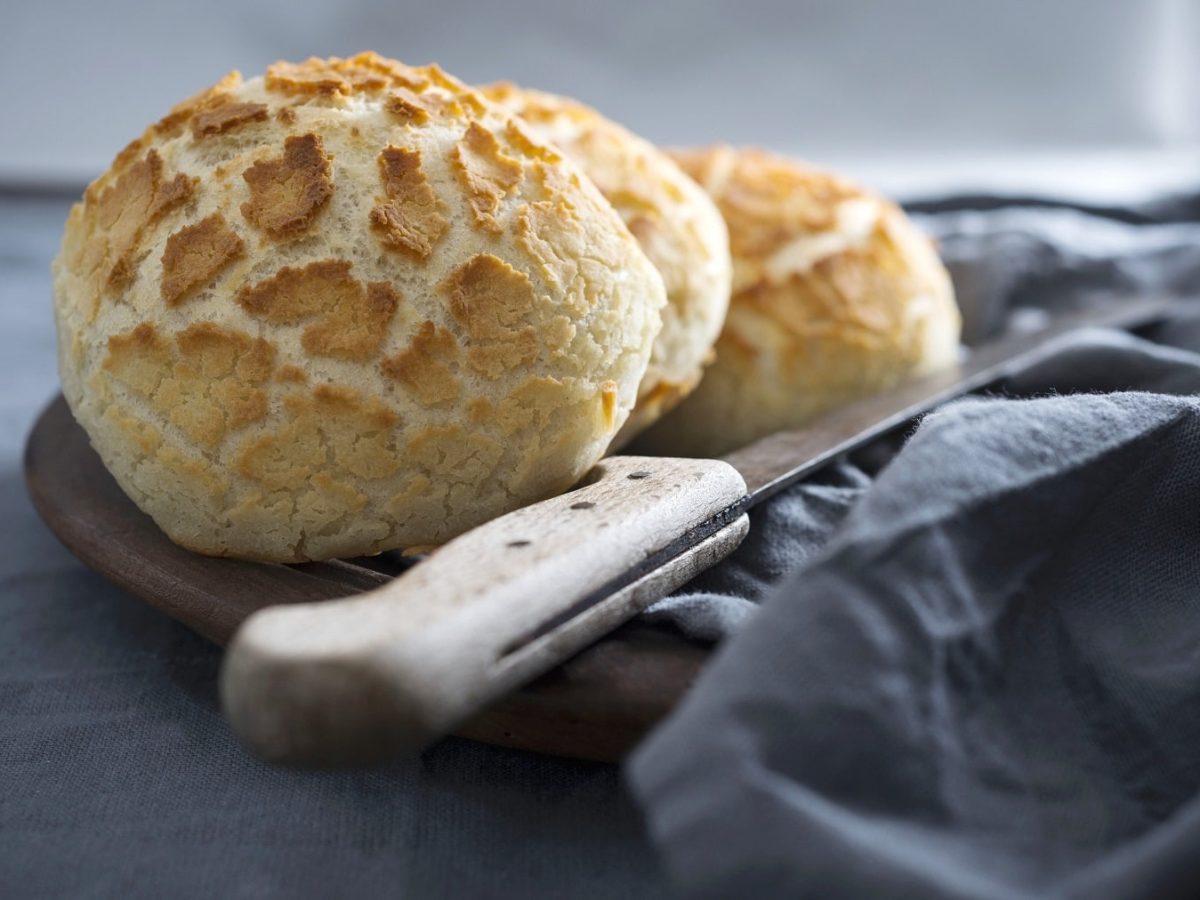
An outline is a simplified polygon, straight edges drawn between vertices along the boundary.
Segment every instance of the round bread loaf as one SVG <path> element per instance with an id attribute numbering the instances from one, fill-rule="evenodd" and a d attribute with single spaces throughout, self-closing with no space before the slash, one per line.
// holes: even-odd
<path id="1" fill-rule="evenodd" d="M 277 64 L 245 83 L 236 73 L 178 107 L 125 149 L 71 211 L 54 274 L 62 383 L 73 412 L 122 488 L 179 544 L 205 553 L 285 562 L 355 555 L 439 543 L 495 516 L 570 487 L 600 457 L 632 409 L 666 302 L 661 278 L 610 205 L 572 163 L 510 115 L 435 67 L 413 68 L 367 53 L 353 58 Z"/>
<path id="2" fill-rule="evenodd" d="M 639 449 L 666 454 L 715 457 L 778 430 L 799 426 L 820 413 L 919 374 L 952 364 L 956 359 L 961 322 L 950 279 L 933 246 L 896 205 L 838 177 L 762 151 L 721 147 L 672 153 L 675 159 L 717 202 L 729 228 L 734 268 L 733 297 L 715 357 L 698 389 L 639 440 Z"/>
<path id="3" fill-rule="evenodd" d="M 729 304 L 731 269 L 728 232 L 718 209 L 708 195 L 661 150 L 583 104 L 560 96 L 503 83 L 482 88 L 485 94 L 525 120 L 539 136 L 555 145 L 581 166 L 621 216 L 664 279 L 668 301 L 648 369 L 640 387 L 637 405 L 614 445 L 614 449 L 659 418 L 695 388 L 709 362 Z"/>

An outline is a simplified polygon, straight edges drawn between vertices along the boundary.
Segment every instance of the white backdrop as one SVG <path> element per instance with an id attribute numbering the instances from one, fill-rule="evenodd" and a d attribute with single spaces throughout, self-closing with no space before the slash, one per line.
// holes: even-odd
<path id="1" fill-rule="evenodd" d="M 695 143 L 723 140 L 764 145 L 863 172 L 905 164 L 911 169 L 944 173 L 962 165 L 977 178 L 1017 152 L 1070 161 L 1087 154 L 1167 152 L 1149 157 L 1187 173 L 1200 124 L 1200 2 L 1194 0 L 768 0 L 623 2 L 619 0 L 390 0 L 190 0 L 5 0 L 0 52 L 0 180 L 79 183 L 95 175 L 121 146 L 175 102 L 234 68 L 253 74 L 275 59 L 351 53 L 368 47 L 413 63 L 436 61 L 467 80 L 511 79 L 580 97 L 660 143 Z"/>

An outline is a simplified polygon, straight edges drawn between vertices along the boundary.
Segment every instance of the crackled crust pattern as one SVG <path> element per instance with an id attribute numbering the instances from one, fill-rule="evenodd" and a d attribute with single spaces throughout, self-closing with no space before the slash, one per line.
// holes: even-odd
<path id="1" fill-rule="evenodd" d="M 413 68 L 368 53 L 355 58 L 275 64 L 264 77 L 244 81 L 236 73 L 180 104 L 122 151 L 71 212 L 54 272 L 63 392 L 107 465 L 127 493 L 177 541 L 201 552 L 283 562 L 440 543 L 475 524 L 570 485 L 600 456 L 632 408 L 666 301 L 661 278 L 596 188 L 556 151 L 478 94 L 435 67 Z"/>
<path id="2" fill-rule="evenodd" d="M 438 327 L 430 320 L 423 323 L 406 348 L 395 355 L 384 359 L 381 364 L 381 369 L 385 375 L 404 385 L 422 406 L 434 406 L 459 399 L 462 389 L 462 383 L 455 371 L 461 359 L 461 352 L 454 334 L 447 329 Z"/>
<path id="3" fill-rule="evenodd" d="M 244 286 L 236 295 L 236 302 L 252 316 L 274 324 L 307 323 L 301 335 L 301 346 L 309 355 L 342 358 L 360 362 L 370 360 L 378 353 L 389 325 L 401 301 L 394 287 L 385 281 L 364 284 L 352 276 L 352 264 L 342 260 L 320 260 L 299 268 L 285 266 L 269 279 Z"/>
<path id="4" fill-rule="evenodd" d="M 404 252 L 422 261 L 430 256 L 434 245 L 446 230 L 448 223 L 441 213 L 442 204 L 421 168 L 419 151 L 392 146 L 388 146 L 381 151 L 378 160 L 383 192 L 386 198 L 371 209 L 370 220 L 381 241 L 386 247 Z"/>
<path id="5" fill-rule="evenodd" d="M 243 176 L 250 190 L 250 198 L 240 207 L 247 220 L 275 238 L 294 236 L 307 230 L 313 223 L 317 214 L 332 196 L 331 161 L 318 134 L 309 133 L 285 138 L 281 156 L 258 161 L 245 170 Z"/>
<path id="6" fill-rule="evenodd" d="M 134 259 L 146 231 L 172 211 L 188 202 L 196 188 L 197 179 L 182 173 L 167 174 L 161 155 L 151 148 L 143 157 L 131 161 L 128 149 L 121 154 L 125 162 L 118 175 L 101 188 L 97 185 L 89 186 L 84 214 L 90 220 L 87 224 L 95 236 L 76 250 L 72 262 L 79 272 L 92 281 L 93 313 L 102 296 L 126 287 L 133 278 L 135 265 Z"/>
<path id="7" fill-rule="evenodd" d="M 476 225 L 493 232 L 499 232 L 502 227 L 496 213 L 504 197 L 520 184 L 525 171 L 517 159 L 505 153 L 495 135 L 473 121 L 456 145 L 453 154 L 455 170 L 464 189 L 468 194 Z"/>
<path id="8" fill-rule="evenodd" d="M 633 413 L 617 443 L 623 443 L 673 407 L 696 386 L 719 333 L 729 301 L 731 265 L 727 234 L 722 218 L 712 201 L 665 153 L 585 105 L 563 97 L 502 83 L 482 88 L 485 95 L 519 115 L 526 124 L 513 119 L 506 137 L 513 146 L 523 146 L 533 133 L 554 144 L 579 165 L 602 191 L 663 277 L 668 299 L 663 324 Z M 557 216 L 554 209 L 533 209 L 526 224 L 528 241 L 534 244 L 538 215 Z"/>
<path id="9" fill-rule="evenodd" d="M 213 213 L 196 224 L 187 226 L 170 235 L 166 242 L 162 257 L 163 274 L 159 289 L 163 300 L 170 306 L 179 304 L 198 288 L 216 276 L 232 262 L 245 254 L 245 243 L 226 223 L 221 213 Z"/>
<path id="10" fill-rule="evenodd" d="M 152 324 L 143 323 L 127 333 L 110 336 L 101 369 L 141 398 L 183 432 L 190 439 L 208 448 L 218 446 L 227 434 L 267 416 L 267 393 L 263 386 L 274 370 L 276 350 L 268 341 L 210 323 L 198 322 L 166 338 Z"/>
<path id="11" fill-rule="evenodd" d="M 453 271 L 439 287 L 451 316 L 465 331 L 471 342 L 467 359 L 472 368 L 490 378 L 496 378 L 507 370 L 527 365 L 536 357 L 539 343 L 536 330 L 529 322 L 538 300 L 529 277 L 491 254 L 478 254 Z"/>
<path id="12" fill-rule="evenodd" d="M 897 206 L 837 176 L 761 151 L 719 147 L 673 153 L 679 164 L 714 196 L 728 224 L 734 263 L 734 292 L 726 324 L 716 347 L 716 359 L 697 392 L 646 436 L 647 447 L 656 451 L 718 455 L 770 432 L 800 425 L 828 409 L 892 385 L 909 376 L 951 364 L 956 358 L 960 321 L 950 280 L 930 241 L 916 230 Z"/>
<path id="13" fill-rule="evenodd" d="M 268 116 L 268 106 L 262 103 L 226 101 L 203 110 L 195 115 L 191 123 L 192 136 L 197 139 L 224 133 L 233 129 L 250 123 L 265 121 Z"/>

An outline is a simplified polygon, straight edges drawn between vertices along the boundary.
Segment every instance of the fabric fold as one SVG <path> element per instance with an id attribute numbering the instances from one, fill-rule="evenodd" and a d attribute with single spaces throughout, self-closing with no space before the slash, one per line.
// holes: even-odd
<path id="1" fill-rule="evenodd" d="M 1139 843 L 1128 864 L 1149 870 L 1183 842 L 1200 849 L 1200 823 L 1150 853 L 1145 840 L 1191 803 L 1200 807 L 1200 709 L 1200 400 L 1140 392 L 1023 400 L 969 399 L 931 414 L 852 510 L 821 553 L 786 581 L 724 646 L 680 709 L 635 755 L 628 773 L 673 874 L 696 896 L 1019 896 L 1049 893 L 1111 895 L 1093 874 Z M 1200 386 L 1200 367 L 1191 359 L 1193 386 Z M 1200 855 L 1188 874 L 1200 880 Z"/>

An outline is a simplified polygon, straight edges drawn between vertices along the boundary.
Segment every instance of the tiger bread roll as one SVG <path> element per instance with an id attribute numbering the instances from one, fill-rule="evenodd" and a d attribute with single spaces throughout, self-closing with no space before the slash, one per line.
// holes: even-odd
<path id="1" fill-rule="evenodd" d="M 665 296 L 661 278 L 617 215 L 586 177 L 526 126 L 434 66 L 415 68 L 365 53 L 352 58 L 273 64 L 263 76 L 244 81 L 236 73 L 179 106 L 127 147 L 71 211 L 54 274 L 62 383 L 73 412 L 119 484 L 176 542 L 202 553 L 286 562 L 348 556 L 439 543 L 506 511 L 566 489 L 593 465 L 630 414 L 658 329 Z"/>
<path id="2" fill-rule="evenodd" d="M 689 456 L 718 456 L 781 429 L 794 428 L 835 407 L 956 362 L 961 322 L 950 279 L 932 244 L 894 204 L 839 177 L 763 151 L 717 148 L 672 152 L 684 170 L 706 188 L 719 206 L 729 228 L 734 268 L 733 295 L 725 325 L 716 346 L 716 361 L 709 367 L 699 388 L 637 442 L 640 451 Z"/>
<path id="3" fill-rule="evenodd" d="M 576 100 L 502 83 L 483 88 L 484 93 L 524 119 L 539 136 L 555 144 L 591 178 L 620 215 L 664 278 L 668 301 L 648 369 L 640 387 L 637 405 L 613 447 L 618 448 L 677 404 L 696 387 L 709 361 L 729 304 L 731 269 L 728 232 L 718 209 L 706 193 L 661 150 Z"/>

